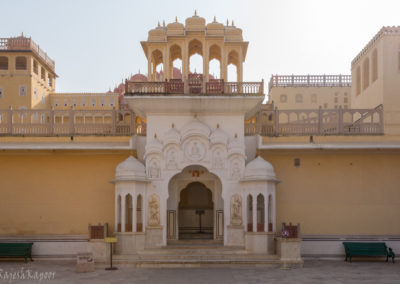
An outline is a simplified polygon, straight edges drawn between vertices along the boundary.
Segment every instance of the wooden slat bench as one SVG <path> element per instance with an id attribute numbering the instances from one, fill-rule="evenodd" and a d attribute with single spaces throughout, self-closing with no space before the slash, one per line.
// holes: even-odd
<path id="1" fill-rule="evenodd" d="M 33 261 L 32 256 L 32 249 L 33 243 L 0 243 L 0 256 L 3 257 L 24 257 L 26 263 L 28 258 L 32 261 Z"/>
<path id="2" fill-rule="evenodd" d="M 345 250 L 346 257 L 345 262 L 349 257 L 351 263 L 353 256 L 386 256 L 386 263 L 391 256 L 393 264 L 394 262 L 395 255 L 392 248 L 388 248 L 384 242 L 343 242 Z"/>

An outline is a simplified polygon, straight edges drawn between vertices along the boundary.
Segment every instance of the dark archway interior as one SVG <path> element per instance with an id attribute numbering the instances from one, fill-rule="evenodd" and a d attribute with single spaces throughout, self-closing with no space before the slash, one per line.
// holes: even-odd
<path id="1" fill-rule="evenodd" d="M 179 211 L 179 239 L 213 239 L 213 227 L 214 225 L 212 193 L 203 183 L 197 182 L 189 183 L 186 188 L 182 190 L 180 194 Z"/>

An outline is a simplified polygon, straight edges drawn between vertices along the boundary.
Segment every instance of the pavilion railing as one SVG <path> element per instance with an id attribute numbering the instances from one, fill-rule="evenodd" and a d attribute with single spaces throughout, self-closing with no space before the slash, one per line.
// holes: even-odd
<path id="1" fill-rule="evenodd" d="M 147 82 L 125 81 L 125 95 L 129 96 L 140 95 L 219 95 L 255 95 L 264 96 L 264 81 L 258 82 L 225 82 L 222 80 L 211 80 L 208 82 L 204 82 L 200 80 L 183 80 L 172 79 L 174 80 L 155 82 Z"/>
<path id="2" fill-rule="evenodd" d="M 278 110 L 277 108 L 273 110 L 263 110 L 258 113 L 255 120 L 245 123 L 245 135 L 250 135 L 259 134 L 265 136 L 306 135 L 381 135 L 384 133 L 383 120 L 383 105 L 380 105 L 373 109 L 322 109 L 322 108 L 310 110 Z"/>
<path id="3" fill-rule="evenodd" d="M 10 109 L 6 110 L 0 110 L 0 135 L 5 136 L 60 136 L 83 135 L 105 135 L 128 136 L 136 134 L 139 135 L 146 135 L 146 125 L 143 121 L 136 122 L 136 115 L 130 110 L 76 110 L 72 109 L 68 110 L 17 110 Z"/>
<path id="4" fill-rule="evenodd" d="M 274 87 L 350 87 L 352 82 L 351 75 L 272 75 L 270 79 L 268 87 L 269 87 L 269 91 Z"/>

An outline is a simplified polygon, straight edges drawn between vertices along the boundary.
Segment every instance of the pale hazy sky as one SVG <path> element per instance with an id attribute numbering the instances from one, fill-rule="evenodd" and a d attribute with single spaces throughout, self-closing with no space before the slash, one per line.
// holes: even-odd
<path id="1" fill-rule="evenodd" d="M 144 0 L 140 1 L 124 0 L 0 0 L 0 37 L 19 36 L 23 31 L 26 36 L 31 36 L 56 62 L 56 71 L 59 76 L 56 87 L 58 92 L 104 92 L 120 83 L 121 79 L 135 73 L 140 69 L 143 73 L 147 73 L 147 63 L 140 44 L 140 40 L 146 40 L 148 31 L 164 20 L 167 24 L 177 17 L 180 22 L 193 15 L 195 9 L 210 23 L 215 15 L 219 22 L 225 23 L 227 19 L 234 20 L 236 26 L 242 29 L 244 40 L 250 41 L 244 69 L 244 81 L 268 80 L 272 74 L 349 74 L 351 61 L 382 26 L 400 25 L 400 0 L 354 0 L 316 1 L 264 0 L 229 0 L 225 1 L 211 0 Z"/>

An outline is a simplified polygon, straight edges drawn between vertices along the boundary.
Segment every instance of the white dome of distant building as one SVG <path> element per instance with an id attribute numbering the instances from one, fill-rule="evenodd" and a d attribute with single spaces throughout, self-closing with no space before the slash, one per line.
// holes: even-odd
<path id="1" fill-rule="evenodd" d="M 264 160 L 260 155 L 246 165 L 245 169 L 244 174 L 244 179 L 251 180 L 272 180 L 277 181 L 274 170 L 273 166 L 268 162 Z"/>
<path id="2" fill-rule="evenodd" d="M 142 180 L 146 179 L 145 167 L 142 163 L 138 161 L 135 157 L 131 156 L 125 160 L 118 165 L 116 169 L 116 180 Z"/>

